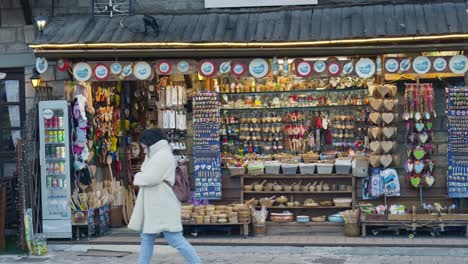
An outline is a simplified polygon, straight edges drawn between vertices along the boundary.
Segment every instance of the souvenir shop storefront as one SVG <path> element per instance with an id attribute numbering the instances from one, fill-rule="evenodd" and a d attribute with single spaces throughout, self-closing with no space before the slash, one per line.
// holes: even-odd
<path id="1" fill-rule="evenodd" d="M 121 227 L 128 223 L 137 191 L 132 185 L 132 177 L 145 157 L 138 143 L 139 132 L 149 128 L 163 128 L 178 160 L 187 170 L 194 187 L 193 199 L 182 207 L 182 220 L 188 229 L 234 227 L 244 235 L 284 234 L 291 232 L 342 232 L 350 236 L 366 235 L 366 226 L 377 232 L 395 226 L 412 234 L 426 228 L 433 234 L 467 227 L 468 218 L 461 199 L 468 195 L 466 184 L 466 142 L 464 138 L 468 92 L 464 85 L 468 59 L 463 52 L 465 44 L 456 44 L 457 36 L 447 45 L 423 45 L 424 39 L 413 36 L 396 45 L 385 44 L 383 39 L 375 40 L 375 47 L 361 46 L 372 41 L 342 43 L 290 42 L 274 43 L 183 43 L 163 44 L 159 43 L 33 44 L 37 58 L 36 69 L 41 75 L 54 67 L 59 71 L 69 72 L 71 77 L 64 85 L 63 100 L 39 102 L 39 122 L 41 143 L 42 231 L 51 238 L 70 237 L 88 229 L 88 235 L 105 233 L 108 227 Z M 400 41 L 389 37 L 388 44 Z M 439 41 L 451 39 L 444 35 Z"/>

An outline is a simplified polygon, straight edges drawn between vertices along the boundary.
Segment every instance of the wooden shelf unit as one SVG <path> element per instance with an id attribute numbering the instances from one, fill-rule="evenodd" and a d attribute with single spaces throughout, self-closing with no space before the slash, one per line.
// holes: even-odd
<path id="1" fill-rule="evenodd" d="M 280 212 L 284 210 L 290 210 L 297 215 L 307 215 L 311 216 L 325 215 L 329 215 L 341 210 L 356 208 L 356 179 L 350 174 L 326 174 L 298 175 L 284 175 L 280 174 L 276 175 L 266 174 L 264 175 L 241 175 L 241 202 L 254 198 L 258 199 L 271 196 L 276 194 L 286 196 L 290 200 L 292 195 L 295 201 L 301 202 L 301 206 L 286 207 L 288 206 L 277 206 L 276 201 L 274 205 L 267 208 L 273 212 Z M 271 182 L 280 182 L 287 184 L 300 181 L 302 186 L 315 181 L 329 184 L 330 186 L 334 184 L 338 185 L 343 184 L 352 186 L 352 191 L 303 191 L 244 191 L 244 186 L 256 182 L 261 182 L 264 180 Z M 332 201 L 332 199 L 337 197 L 348 198 L 352 198 L 352 204 L 349 206 L 318 206 L 314 207 L 306 206 L 302 206 L 305 199 L 312 198 L 317 202 L 324 201 Z M 310 225 L 332 225 L 337 223 L 323 222 L 311 222 Z M 286 225 L 305 225 L 297 222 L 291 222 L 282 224 Z M 255 208 L 261 208 L 261 205 Z"/>

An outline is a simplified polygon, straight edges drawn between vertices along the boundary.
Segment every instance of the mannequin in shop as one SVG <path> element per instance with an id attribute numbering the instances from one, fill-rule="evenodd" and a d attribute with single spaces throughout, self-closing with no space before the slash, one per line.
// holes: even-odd
<path id="1" fill-rule="evenodd" d="M 175 183 L 175 176 L 177 164 L 169 144 L 163 131 L 159 129 L 150 129 L 142 132 L 140 139 L 141 146 L 145 155 L 145 159 L 141 167 L 141 171 L 136 174 L 133 183 L 135 186 L 139 186 L 139 191 L 134 210 L 128 228 L 141 231 L 141 251 L 138 264 L 150 264 L 153 253 L 154 241 L 160 232 L 171 246 L 177 249 L 185 259 L 187 263 L 194 264 L 201 263 L 200 259 L 195 250 L 187 241 L 183 236 L 183 228 L 181 222 L 181 203 L 171 188 Z"/>

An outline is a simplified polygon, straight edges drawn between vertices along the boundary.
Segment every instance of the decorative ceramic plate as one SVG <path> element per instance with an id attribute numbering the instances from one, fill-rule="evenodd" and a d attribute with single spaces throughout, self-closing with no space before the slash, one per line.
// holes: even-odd
<path id="1" fill-rule="evenodd" d="M 431 68 L 431 62 L 429 58 L 425 56 L 417 56 L 413 61 L 413 70 L 418 74 L 424 74 L 428 72 Z"/>
<path id="2" fill-rule="evenodd" d="M 222 74 L 225 74 L 230 72 L 231 70 L 231 61 L 225 61 L 227 62 L 222 62 L 219 68 L 219 72 Z"/>
<path id="3" fill-rule="evenodd" d="M 97 64 L 95 67 L 93 72 L 96 79 L 101 81 L 106 79 L 109 77 L 110 73 L 110 71 L 106 64 Z"/>
<path id="4" fill-rule="evenodd" d="M 211 77 L 215 75 L 217 70 L 215 63 L 211 61 L 202 61 L 199 66 L 199 70 L 201 75 L 205 77 Z"/>
<path id="5" fill-rule="evenodd" d="M 314 64 L 313 68 L 315 72 L 320 73 L 324 72 L 326 68 L 326 63 L 323 61 L 316 61 Z"/>
<path id="6" fill-rule="evenodd" d="M 129 77 L 133 72 L 133 70 L 132 63 L 129 64 L 123 67 L 122 71 L 122 75 L 125 77 Z"/>
<path id="7" fill-rule="evenodd" d="M 70 66 L 70 61 L 66 59 L 60 59 L 58 60 L 57 61 L 56 66 L 58 70 L 62 72 L 67 71 Z"/>
<path id="8" fill-rule="evenodd" d="M 177 63 L 177 68 L 180 73 L 185 73 L 189 71 L 190 65 L 187 61 L 183 60 L 182 60 Z"/>
<path id="9" fill-rule="evenodd" d="M 157 67 L 159 71 L 161 74 L 166 75 L 170 73 L 171 71 L 171 66 L 169 62 L 167 61 L 163 61 L 159 62 L 159 63 Z"/>
<path id="10" fill-rule="evenodd" d="M 405 72 L 409 70 L 411 66 L 411 62 L 409 58 L 405 58 L 407 59 L 403 59 L 400 63 L 400 70 L 401 72 Z"/>
<path id="11" fill-rule="evenodd" d="M 445 58 L 439 57 L 440 58 L 436 58 L 433 62 L 433 66 L 436 71 L 440 72 L 445 71 L 445 70 L 447 67 L 447 60 L 446 62 Z"/>
<path id="12" fill-rule="evenodd" d="M 361 58 L 356 64 L 356 70 L 355 70 L 357 75 L 362 78 L 367 78 L 371 77 L 375 74 L 376 66 L 374 61 L 368 58 Z"/>
<path id="13" fill-rule="evenodd" d="M 304 61 L 300 61 L 296 63 L 296 74 L 301 77 L 307 77 L 311 75 L 312 73 L 312 65 L 308 62 Z"/>
<path id="14" fill-rule="evenodd" d="M 341 72 L 341 65 L 337 62 L 330 62 L 327 67 L 327 69 L 328 73 L 332 76 L 336 76 L 340 74 Z"/>
<path id="15" fill-rule="evenodd" d="M 269 69 L 269 65 L 268 62 L 264 59 L 262 59 L 258 58 L 251 61 L 249 65 L 249 71 L 252 76 L 257 78 L 261 78 L 268 74 Z"/>
<path id="16" fill-rule="evenodd" d="M 151 70 L 151 66 L 146 62 L 142 61 L 137 63 L 136 63 L 133 70 L 134 72 L 134 74 L 137 79 L 144 80 L 148 79 L 151 75 L 152 71 Z"/>
<path id="17" fill-rule="evenodd" d="M 354 66 L 352 61 L 350 61 L 346 63 L 343 66 L 342 73 L 346 75 L 351 74 L 354 69 Z"/>
<path id="18" fill-rule="evenodd" d="M 468 69 L 468 60 L 466 56 L 462 55 L 456 55 L 452 57 L 449 62 L 449 67 L 452 72 L 456 74 L 464 74 Z"/>
<path id="19" fill-rule="evenodd" d="M 397 60 L 392 58 L 387 60 L 386 59 L 385 66 L 385 70 L 390 73 L 394 73 L 398 71 L 399 67 L 399 64 Z"/>
<path id="20" fill-rule="evenodd" d="M 234 64 L 231 70 L 233 74 L 237 75 L 235 76 L 240 76 L 244 74 L 246 70 L 246 66 L 244 64 L 240 63 L 234 63 Z"/>
<path id="21" fill-rule="evenodd" d="M 41 74 L 47 71 L 48 67 L 48 63 L 45 57 L 40 57 L 36 59 L 36 67 L 37 71 Z"/>
<path id="22" fill-rule="evenodd" d="M 82 63 L 78 63 L 74 66 L 73 71 L 74 78 L 79 81 L 87 81 L 91 78 L 92 74 L 92 70 L 90 66 L 86 63 L 80 62 Z"/>
<path id="23" fill-rule="evenodd" d="M 116 62 L 112 64 L 111 63 L 110 69 L 111 73 L 117 75 L 119 75 L 122 71 L 122 67 L 120 63 Z"/>

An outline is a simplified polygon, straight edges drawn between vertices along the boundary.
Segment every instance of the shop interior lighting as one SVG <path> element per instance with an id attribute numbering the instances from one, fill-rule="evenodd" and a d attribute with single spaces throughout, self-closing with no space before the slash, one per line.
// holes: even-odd
<path id="1" fill-rule="evenodd" d="M 80 43 L 58 44 L 36 44 L 30 45 L 31 48 L 44 49 L 92 49 L 115 48 L 152 48 L 156 47 L 165 48 L 263 48 L 286 47 L 309 47 L 318 46 L 341 45 L 372 44 L 377 44 L 401 42 L 435 41 L 436 40 L 442 41 L 447 40 L 463 40 L 468 39 L 468 34 L 449 34 L 447 35 L 415 36 L 399 37 L 386 37 L 376 38 L 354 39 L 331 40 L 315 41 L 308 41 L 276 42 L 211 42 L 201 43 L 179 42 L 146 42 L 124 43 Z"/>
<path id="2" fill-rule="evenodd" d="M 30 78 L 31 83 L 34 89 L 35 88 L 36 88 L 40 86 L 41 84 L 41 78 L 39 73 L 35 67 L 34 67 L 32 72 L 32 76 Z"/>

